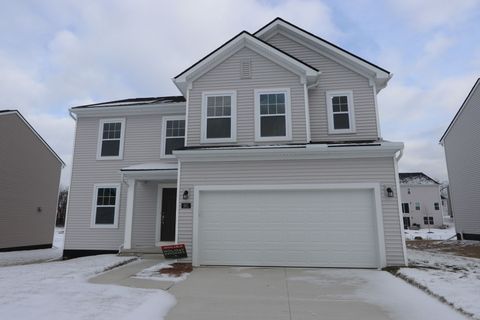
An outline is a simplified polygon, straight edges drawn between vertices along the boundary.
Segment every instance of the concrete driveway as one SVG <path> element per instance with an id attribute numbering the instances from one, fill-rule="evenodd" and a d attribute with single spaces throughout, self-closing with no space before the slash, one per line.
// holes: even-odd
<path id="1" fill-rule="evenodd" d="M 325 269 L 271 268 L 246 268 L 210 267 L 208 268 L 196 268 L 185 281 L 177 283 L 168 290 L 177 298 L 177 304 L 167 315 L 166 320 L 203 319 L 207 320 L 223 319 L 260 319 L 264 320 L 271 319 L 281 320 L 286 319 L 330 319 L 366 319 L 370 320 L 383 319 L 421 319 L 425 320 L 432 319 L 467 319 L 448 306 L 429 296 L 423 292 L 386 272 L 370 270 Z"/>

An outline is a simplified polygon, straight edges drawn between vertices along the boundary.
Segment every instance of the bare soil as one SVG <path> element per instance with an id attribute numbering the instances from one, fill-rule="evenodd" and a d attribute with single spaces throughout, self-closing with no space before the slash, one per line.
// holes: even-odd
<path id="1" fill-rule="evenodd" d="M 440 252 L 452 254 L 460 256 L 475 258 L 480 259 L 480 241 L 471 241 L 449 240 L 445 241 L 437 240 L 414 240 L 410 241 L 406 241 L 406 244 L 409 249 L 423 250 L 433 252 Z"/>
<path id="2" fill-rule="evenodd" d="M 161 274 L 166 274 L 175 277 L 179 277 L 183 274 L 186 273 L 190 273 L 193 269 L 191 264 L 185 263 L 173 263 L 170 268 L 163 268 L 159 270 L 160 275 Z"/>

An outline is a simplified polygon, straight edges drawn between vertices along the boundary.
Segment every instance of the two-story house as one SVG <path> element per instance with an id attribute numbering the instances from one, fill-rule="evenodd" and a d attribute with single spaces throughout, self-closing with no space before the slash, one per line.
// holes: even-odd
<path id="1" fill-rule="evenodd" d="M 189 257 L 185 260 L 197 265 L 312 266 L 327 267 L 361 267 L 372 268 L 406 264 L 400 205 L 397 163 L 404 144 L 381 139 L 376 96 L 392 77 L 389 72 L 286 21 L 277 18 L 253 34 L 243 31 L 172 79 L 183 96 L 124 100 L 71 108 L 77 122 L 64 255 L 68 257 L 97 253 L 141 250 L 169 243 L 185 243 Z"/>
<path id="2" fill-rule="evenodd" d="M 400 173 L 400 185 L 404 228 L 408 229 L 414 227 L 422 228 L 431 227 L 439 227 L 443 225 L 444 205 L 444 201 L 441 196 L 439 183 L 422 172 L 409 172 L 407 173 Z"/>

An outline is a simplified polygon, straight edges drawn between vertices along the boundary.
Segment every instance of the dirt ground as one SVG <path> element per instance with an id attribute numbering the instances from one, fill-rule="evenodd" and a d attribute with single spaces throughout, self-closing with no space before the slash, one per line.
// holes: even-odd
<path id="1" fill-rule="evenodd" d="M 434 252 L 442 252 L 462 256 L 476 258 L 480 259 L 480 241 L 469 241 L 449 240 L 445 241 L 433 240 L 413 240 L 411 241 L 406 241 L 407 248 L 412 249 L 422 250 Z"/>
<path id="2" fill-rule="evenodd" d="M 167 274 L 176 277 L 178 277 L 185 273 L 190 273 L 193 269 L 191 264 L 183 263 L 173 263 L 170 268 L 163 268 L 159 270 L 160 275 L 161 274 Z"/>

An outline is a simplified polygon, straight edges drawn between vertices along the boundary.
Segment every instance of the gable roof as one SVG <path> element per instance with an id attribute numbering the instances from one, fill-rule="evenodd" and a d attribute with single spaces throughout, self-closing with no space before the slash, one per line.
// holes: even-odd
<path id="1" fill-rule="evenodd" d="M 22 115 L 18 110 L 0 110 L 0 116 L 6 115 L 13 114 L 17 115 L 24 123 L 34 134 L 46 147 L 55 157 L 61 164 L 63 168 L 64 166 L 65 168 L 65 164 L 63 161 L 58 155 L 49 145 L 38 133 Z"/>
<path id="2" fill-rule="evenodd" d="M 182 93 L 185 93 L 187 82 L 200 76 L 220 63 L 232 55 L 240 49 L 246 47 L 255 51 L 268 59 L 273 60 L 282 65 L 288 69 L 297 73 L 301 73 L 307 78 L 307 82 L 312 83 L 318 79 L 319 72 L 316 68 L 285 52 L 258 38 L 246 31 L 242 31 L 206 56 L 176 76 L 172 80 Z"/>
<path id="3" fill-rule="evenodd" d="M 183 96 L 164 96 L 162 97 L 157 97 L 135 98 L 127 99 L 110 101 L 98 103 L 84 105 L 73 107 L 72 109 L 86 108 L 103 107 L 115 107 L 119 106 L 142 105 L 150 104 L 175 103 L 181 103 L 186 101 Z"/>
<path id="4" fill-rule="evenodd" d="M 335 57 L 341 61 L 346 62 L 357 67 L 363 72 L 375 77 L 378 90 L 384 88 L 392 75 L 389 71 L 334 44 L 318 36 L 295 25 L 279 17 L 277 17 L 266 25 L 253 34 L 257 37 L 267 37 L 271 34 L 273 34 L 278 30 L 293 34 L 301 37 L 327 53 Z"/>
<path id="5" fill-rule="evenodd" d="M 473 94 L 480 86 L 480 78 L 478 78 L 474 85 L 468 94 L 466 98 L 457 112 L 449 125 L 446 130 L 443 134 L 439 141 L 440 144 L 443 145 L 444 141 L 450 130 L 456 122 L 462 112 L 468 103 Z"/>
<path id="6" fill-rule="evenodd" d="M 419 185 L 439 185 L 439 183 L 422 172 L 409 172 L 405 173 L 399 173 L 400 183 L 400 184 Z"/>

